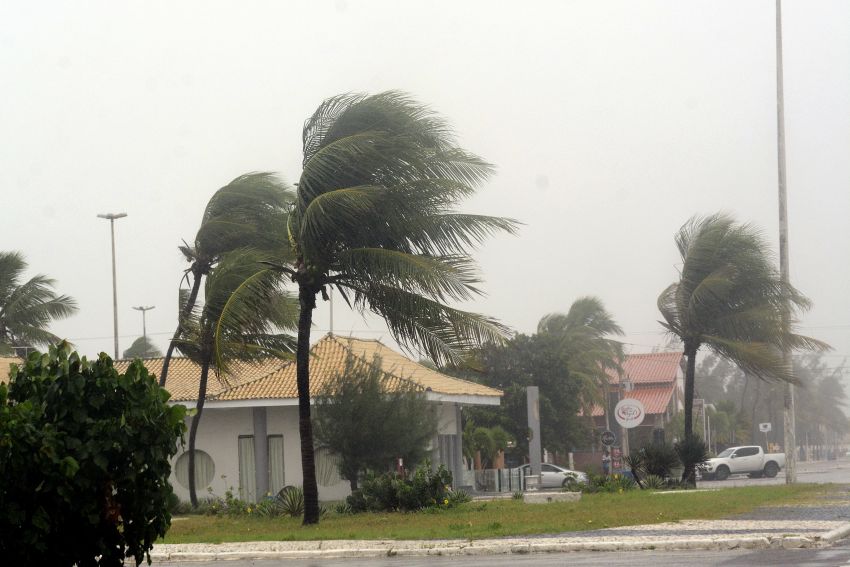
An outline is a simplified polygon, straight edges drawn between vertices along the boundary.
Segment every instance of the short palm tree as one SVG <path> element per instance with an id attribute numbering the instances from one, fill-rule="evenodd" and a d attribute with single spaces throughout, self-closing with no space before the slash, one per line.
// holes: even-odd
<path id="1" fill-rule="evenodd" d="M 582 384 L 582 401 L 585 412 L 588 416 L 593 403 L 603 403 L 607 392 L 609 371 L 621 373 L 624 356 L 623 344 L 609 337 L 624 335 L 622 330 L 599 298 L 588 296 L 575 300 L 567 313 L 552 313 L 543 317 L 538 324 L 538 333 L 551 335 L 559 338 L 563 349 L 568 354 L 570 378 Z"/>
<path id="2" fill-rule="evenodd" d="M 682 261 L 679 280 L 667 287 L 658 298 L 658 306 L 664 319 L 661 323 L 668 332 L 682 342 L 687 360 L 684 399 L 685 443 L 693 443 L 693 405 L 696 355 L 704 345 L 719 356 L 735 364 L 748 373 L 765 380 L 795 381 L 792 369 L 783 359 L 782 352 L 787 349 L 822 350 L 829 347 L 823 343 L 791 332 L 797 312 L 810 308 L 810 301 L 793 287 L 781 281 L 767 244 L 759 231 L 748 224 L 739 223 L 727 214 L 721 213 L 706 217 L 693 217 L 681 228 L 675 238 Z M 693 484 L 695 477 L 695 463 L 686 463 L 683 480 Z"/>
<path id="3" fill-rule="evenodd" d="M 167 350 L 159 380 L 160 386 L 165 386 L 173 351 L 185 330 L 185 324 L 195 306 L 203 279 L 227 252 L 241 248 L 278 251 L 287 249 L 287 242 L 284 232 L 286 218 L 293 196 L 289 188 L 273 173 L 261 172 L 239 176 L 214 194 L 205 208 L 200 226 L 193 245 L 185 244 L 179 248 L 190 265 L 184 275 L 184 280 L 193 279 L 187 297 L 182 298 L 177 327 Z"/>
<path id="4" fill-rule="evenodd" d="M 462 353 L 484 342 L 502 340 L 508 329 L 492 318 L 454 308 L 451 304 L 481 294 L 476 267 L 467 250 L 495 232 L 514 232 L 516 223 L 508 219 L 457 212 L 456 206 L 492 173 L 492 166 L 457 146 L 447 124 L 426 107 L 397 92 L 387 92 L 371 96 L 348 94 L 326 99 L 306 122 L 303 133 L 303 167 L 287 229 L 296 260 L 292 266 L 281 266 L 298 286 L 300 309 L 296 358 L 305 510 L 304 524 L 318 523 L 319 512 L 310 411 L 309 370 L 309 341 L 316 296 L 334 286 L 349 305 L 362 312 L 367 310 L 382 316 L 398 343 L 424 350 L 435 362 L 458 361 Z"/>
<path id="5" fill-rule="evenodd" d="M 57 295 L 54 291 L 55 280 L 43 275 L 37 275 L 24 282 L 23 274 L 27 267 L 23 255 L 18 252 L 0 252 L 0 352 L 12 353 L 14 347 L 42 346 L 59 342 L 59 338 L 46 329 L 53 320 L 65 318 L 77 312 L 76 301 L 65 295 Z"/>
<path id="6" fill-rule="evenodd" d="M 203 305 L 192 310 L 184 322 L 184 329 L 177 343 L 179 350 L 201 368 L 196 409 L 189 430 L 189 479 L 190 499 L 193 506 L 198 506 L 194 473 L 195 441 L 205 402 L 209 374 L 212 369 L 220 380 L 226 380 L 225 374 L 233 361 L 256 362 L 270 356 L 290 359 L 294 341 L 285 331 L 294 329 L 297 313 L 294 298 L 285 291 L 279 272 L 262 263 L 270 258 L 248 249 L 238 249 L 222 255 L 206 277 Z"/>

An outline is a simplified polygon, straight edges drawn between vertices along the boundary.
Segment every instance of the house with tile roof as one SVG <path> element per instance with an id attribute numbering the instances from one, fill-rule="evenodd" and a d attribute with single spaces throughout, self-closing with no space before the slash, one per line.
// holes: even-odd
<path id="1" fill-rule="evenodd" d="M 609 371 L 609 413 L 613 410 L 619 400 L 625 398 L 639 399 L 645 410 L 646 416 L 643 423 L 629 432 L 629 446 L 633 448 L 640 447 L 652 440 L 653 430 L 663 430 L 672 417 L 683 409 L 684 358 L 683 352 L 658 352 L 652 353 L 627 355 L 622 367 L 623 371 L 622 376 L 614 371 Z M 594 423 L 597 428 L 619 430 L 617 423 L 612 418 L 606 419 L 605 411 L 600 405 L 593 408 Z"/>
<path id="2" fill-rule="evenodd" d="M 208 487 L 220 497 L 231 486 L 244 500 L 253 501 L 286 485 L 301 485 L 302 475 L 298 426 L 298 406 L 295 362 L 269 359 L 257 364 L 235 364 L 226 375 L 210 378 L 203 416 L 196 439 L 196 483 L 201 496 Z M 499 405 L 502 392 L 479 384 L 451 377 L 415 362 L 378 341 L 335 336 L 329 333 L 311 348 L 311 396 L 321 391 L 344 368 L 347 355 L 353 355 L 371 366 L 377 354 L 389 388 L 407 381 L 422 390 L 428 400 L 438 405 L 438 433 L 432 444 L 432 462 L 447 465 L 456 480 L 463 478 L 461 408 L 470 405 Z M 201 367 L 185 358 L 173 358 L 170 364 L 166 388 L 172 395 L 171 402 L 195 407 Z M 349 492 L 349 483 L 340 478 L 334 456 L 318 450 L 316 460 L 320 499 L 325 501 L 343 499 Z M 177 495 L 184 500 L 188 500 L 188 453 L 184 452 L 175 458 L 171 481 Z M 145 366 L 155 375 L 160 375 L 163 359 L 144 359 Z M 131 361 L 117 361 L 114 365 L 120 370 L 125 370 Z"/>

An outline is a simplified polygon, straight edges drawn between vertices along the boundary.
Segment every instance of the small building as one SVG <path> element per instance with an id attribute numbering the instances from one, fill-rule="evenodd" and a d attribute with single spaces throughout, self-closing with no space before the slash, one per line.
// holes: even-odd
<path id="1" fill-rule="evenodd" d="M 259 364 L 234 364 L 229 373 L 220 377 L 210 376 L 204 409 L 196 440 L 196 482 L 199 498 L 209 490 L 221 497 L 230 488 L 246 501 L 254 501 L 285 486 L 302 484 L 296 372 L 295 362 L 269 359 Z M 447 376 L 413 361 L 376 340 L 345 338 L 328 334 L 311 348 L 310 373 L 311 396 L 315 394 L 344 369 L 347 356 L 352 355 L 371 365 L 376 354 L 380 359 L 383 372 L 392 380 L 410 381 L 423 390 L 429 401 L 439 405 L 438 433 L 432 444 L 432 463 L 447 465 L 457 482 L 463 477 L 461 407 L 471 405 L 499 405 L 502 392 L 479 384 Z M 200 367 L 187 359 L 178 357 L 171 360 L 166 386 L 172 396 L 170 403 L 179 403 L 191 408 L 196 406 Z M 316 451 L 316 465 L 320 500 L 340 500 L 349 494 L 349 483 L 340 478 L 335 457 L 323 451 Z M 188 450 L 176 455 L 171 480 L 178 498 L 188 500 Z M 160 375 L 163 358 L 143 360 L 150 373 Z M 118 361 L 115 366 L 123 372 L 131 361 Z"/>
<path id="2" fill-rule="evenodd" d="M 609 371 L 609 410 L 607 419 L 604 410 L 601 406 L 595 406 L 593 410 L 594 425 L 598 429 L 608 428 L 619 431 L 619 427 L 613 416 L 613 410 L 620 399 L 633 398 L 641 402 L 645 411 L 645 417 L 642 424 L 629 431 L 629 448 L 638 448 L 652 441 L 654 431 L 663 431 L 671 418 L 683 409 L 684 357 L 683 352 L 656 352 L 658 353 L 628 354 L 622 366 L 623 372 L 621 376 L 616 371 Z M 655 433 L 656 437 L 664 434 Z"/>

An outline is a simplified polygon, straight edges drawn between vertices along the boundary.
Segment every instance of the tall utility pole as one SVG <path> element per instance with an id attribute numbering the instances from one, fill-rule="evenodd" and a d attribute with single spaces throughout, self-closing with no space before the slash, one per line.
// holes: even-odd
<path id="1" fill-rule="evenodd" d="M 781 0 L 776 0 L 776 50 L 777 84 L 778 176 L 780 277 L 784 284 L 790 284 L 788 239 L 787 197 L 785 146 L 784 100 L 783 73 Z M 785 385 L 784 396 L 784 441 L 786 461 L 786 484 L 796 483 L 795 401 L 794 385 L 788 381 Z M 783 361 L 786 366 L 793 368 L 790 350 L 786 348 L 783 352 Z M 789 319 L 789 306 L 787 301 L 783 313 L 783 324 L 788 331 Z"/>
<path id="2" fill-rule="evenodd" d="M 120 218 L 127 217 L 127 213 L 108 213 L 104 214 L 98 214 L 97 217 L 110 220 L 112 260 L 112 275 L 113 297 L 113 320 L 114 342 L 114 358 L 116 361 L 119 357 L 118 334 L 117 299 L 116 266 L 115 243 L 114 221 Z"/>
<path id="3" fill-rule="evenodd" d="M 148 343 L 146 335 L 146 312 L 155 308 L 155 306 L 134 306 L 133 309 L 142 312 L 143 328 L 143 343 L 144 347 L 143 358 L 147 358 Z"/>

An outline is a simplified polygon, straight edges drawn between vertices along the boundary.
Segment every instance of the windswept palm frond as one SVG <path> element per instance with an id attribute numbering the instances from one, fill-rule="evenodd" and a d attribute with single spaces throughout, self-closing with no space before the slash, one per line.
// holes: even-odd
<path id="1" fill-rule="evenodd" d="M 375 282 L 365 287 L 357 287 L 351 284 L 342 284 L 354 292 L 353 305 L 362 312 L 367 309 L 384 318 L 396 342 L 408 348 L 422 348 L 436 364 L 459 363 L 465 354 L 483 344 L 502 342 L 511 331 L 496 320 L 482 315 L 453 308 L 413 292 Z"/>
<path id="2" fill-rule="evenodd" d="M 43 275 L 37 275 L 22 283 L 21 280 L 27 265 L 22 254 L 15 252 L 0 252 L 0 343 L 10 346 L 42 346 L 61 340 L 46 329 L 52 321 L 66 318 L 77 312 L 76 302 L 68 295 L 57 295 L 54 290 L 55 280 Z"/>
<path id="3" fill-rule="evenodd" d="M 476 286 L 480 283 L 477 267 L 472 259 L 466 256 L 430 256 L 422 254 L 412 254 L 395 250 L 380 248 L 352 248 L 339 253 L 339 263 L 343 281 L 348 280 L 366 282 L 375 281 L 423 295 L 433 297 L 440 301 L 453 300 L 466 300 L 482 293 Z"/>

